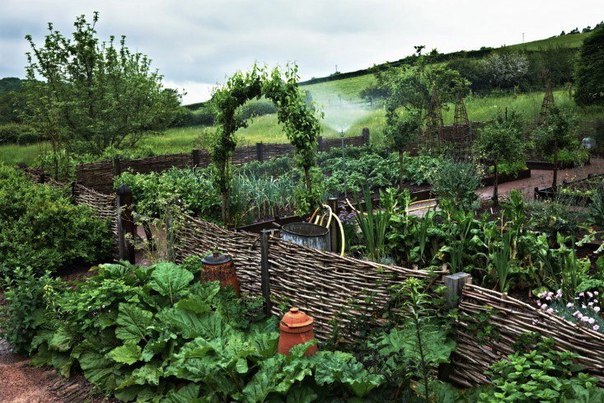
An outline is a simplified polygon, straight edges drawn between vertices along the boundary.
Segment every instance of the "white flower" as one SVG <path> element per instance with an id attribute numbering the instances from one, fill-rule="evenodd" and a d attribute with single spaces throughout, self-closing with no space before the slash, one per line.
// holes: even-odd
<path id="1" fill-rule="evenodd" d="M 589 318 L 588 322 L 591 324 L 594 324 L 595 323 L 595 319 L 593 318 Z"/>
<path id="2" fill-rule="evenodd" d="M 547 307 L 547 304 L 542 304 L 540 308 L 543 310 L 547 309 L 548 305 Z"/>
<path id="3" fill-rule="evenodd" d="M 592 309 L 597 313 L 599 312 L 601 308 L 598 306 L 596 306 Z"/>
<path id="4" fill-rule="evenodd" d="M 583 292 L 579 293 L 580 298 L 581 297 L 584 297 L 585 293 L 584 295 L 584 292 Z"/>
<path id="5" fill-rule="evenodd" d="M 548 301 L 551 301 L 551 296 L 549 294 L 544 298 Z"/>
<path id="6" fill-rule="evenodd" d="M 570 302 L 568 303 L 567 303 L 566 307 L 569 308 L 574 306 L 575 305 L 571 302 Z"/>
<path id="7" fill-rule="evenodd" d="M 593 328 L 593 330 L 598 331 L 600 327 L 598 326 L 600 325 L 594 325 Z"/>
<path id="8" fill-rule="evenodd" d="M 573 316 L 577 316 L 575 317 L 580 318 L 583 316 L 581 312 L 579 311 L 575 311 L 573 314 Z"/>
<path id="9" fill-rule="evenodd" d="M 562 292 L 561 289 L 558 289 L 556 293 L 556 298 L 560 298 L 562 296 Z"/>
<path id="10" fill-rule="evenodd" d="M 580 321 L 587 322 L 588 322 L 590 318 L 586 316 L 582 316 L 580 319 L 582 320 Z"/>
<path id="11" fill-rule="evenodd" d="M 553 313 L 554 309 L 553 311 L 553 308 L 550 308 L 545 311 L 548 313 Z"/>
<path id="12" fill-rule="evenodd" d="M 594 294 L 596 296 L 600 295 L 599 294 L 599 292 L 598 291 L 594 291 L 593 295 Z"/>
<path id="13" fill-rule="evenodd" d="M 593 302 L 589 302 L 588 305 L 589 306 L 591 307 L 595 304 Z"/>
<path id="14" fill-rule="evenodd" d="M 584 304 L 581 305 L 583 309 L 586 309 L 588 307 Z"/>
<path id="15" fill-rule="evenodd" d="M 594 294 L 593 293 L 588 291 L 587 294 L 589 298 L 593 298 Z"/>

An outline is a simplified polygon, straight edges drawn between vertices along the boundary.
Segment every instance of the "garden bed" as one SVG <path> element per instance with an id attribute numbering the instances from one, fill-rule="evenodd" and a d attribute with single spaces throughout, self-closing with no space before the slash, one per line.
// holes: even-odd
<path id="1" fill-rule="evenodd" d="M 498 174 L 498 184 L 524 179 L 531 178 L 531 167 L 525 169 L 513 174 Z M 495 181 L 495 174 L 490 174 L 484 176 L 481 181 L 483 186 L 493 186 Z"/>
<path id="2" fill-rule="evenodd" d="M 537 160 L 532 160 L 525 163 L 527 167 L 532 170 L 554 170 L 554 165 L 552 162 Z M 579 164 L 575 161 L 567 161 L 558 163 L 558 169 L 570 169 L 575 168 L 582 165 L 590 165 L 590 161 L 589 159 L 582 164 Z"/>

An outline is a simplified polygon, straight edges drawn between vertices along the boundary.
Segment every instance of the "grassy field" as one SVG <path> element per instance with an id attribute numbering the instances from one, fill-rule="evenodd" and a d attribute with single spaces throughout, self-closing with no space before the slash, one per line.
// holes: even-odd
<path id="1" fill-rule="evenodd" d="M 560 36 L 529 42 L 522 44 L 518 44 L 505 47 L 505 49 L 534 51 L 555 48 L 578 48 L 582 45 L 583 41 L 590 33 L 579 33 L 577 34 L 571 34 Z"/>

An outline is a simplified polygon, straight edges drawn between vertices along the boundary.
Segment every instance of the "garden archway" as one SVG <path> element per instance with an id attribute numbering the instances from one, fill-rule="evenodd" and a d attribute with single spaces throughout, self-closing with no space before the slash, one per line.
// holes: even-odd
<path id="1" fill-rule="evenodd" d="M 283 125 L 286 136 L 294 147 L 297 161 L 304 171 L 306 190 L 309 194 L 311 190 L 310 168 L 315 164 L 317 138 L 321 129 L 319 117 L 312 105 L 307 103 L 304 95 L 298 85 L 298 69 L 296 65 L 288 65 L 284 73 L 278 67 L 268 72 L 267 68 L 254 65 L 249 72 L 237 72 L 227 80 L 226 84 L 214 92 L 213 99 L 217 112 L 218 138 L 213 150 L 213 160 L 218 170 L 218 186 L 221 192 L 222 202 L 222 219 L 226 225 L 229 221 L 229 196 L 231 176 L 231 159 L 236 146 L 235 132 L 240 128 L 247 126 L 247 122 L 236 118 L 236 110 L 248 101 L 264 97 L 272 101 L 277 107 L 277 114 L 278 122 Z"/>

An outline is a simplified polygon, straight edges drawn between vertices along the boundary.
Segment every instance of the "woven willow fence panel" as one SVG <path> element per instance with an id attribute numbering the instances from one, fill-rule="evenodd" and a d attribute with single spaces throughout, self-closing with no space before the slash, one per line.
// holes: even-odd
<path id="1" fill-rule="evenodd" d="M 570 351 L 579 355 L 578 363 L 585 367 L 584 371 L 598 378 L 604 386 L 604 335 L 592 330 L 578 325 L 495 291 L 484 289 L 474 285 L 465 285 L 459 307 L 459 316 L 456 324 L 457 348 L 453 356 L 454 372 L 451 379 L 464 386 L 469 386 L 489 382 L 486 372 L 491 364 L 514 352 L 513 345 L 521 334 L 535 331 L 545 337 L 550 337 L 555 340 L 557 349 Z M 495 329 L 492 334 L 479 337 L 487 324 L 484 318 Z"/>
<path id="2" fill-rule="evenodd" d="M 385 307 L 388 301 L 388 286 L 412 277 L 425 278 L 432 277 L 428 272 L 382 265 L 345 257 L 304 247 L 271 237 L 269 241 L 270 287 L 274 314 L 279 315 L 283 314 L 281 307 L 297 306 L 315 318 L 315 332 L 318 338 L 323 340 L 329 337 L 333 329 L 334 319 L 341 325 L 342 337 L 347 339 L 346 325 L 370 315 L 376 314 Z M 215 248 L 232 256 L 236 265 L 237 276 L 243 293 L 249 296 L 261 296 L 261 268 L 260 235 L 228 231 L 210 223 L 188 217 L 186 226 L 175 234 L 176 243 L 175 247 L 177 262 L 190 255 L 204 256 Z"/>
<path id="3" fill-rule="evenodd" d="M 203 257 L 207 255 L 212 251 L 217 249 L 232 256 L 234 261 L 241 290 L 244 296 L 261 297 L 260 266 L 261 255 L 260 250 L 260 235 L 228 231 L 213 224 L 188 216 L 184 228 L 179 229 L 175 235 L 176 242 L 174 248 L 177 262 L 181 262 L 188 256 L 195 255 Z"/>
<path id="4" fill-rule="evenodd" d="M 81 205 L 86 205 L 94 210 L 99 218 L 108 220 L 111 224 L 111 228 L 117 243 L 118 231 L 117 224 L 118 226 L 115 195 L 109 195 L 97 192 L 82 185 L 76 184 L 73 189 L 73 197 L 76 204 Z"/>

